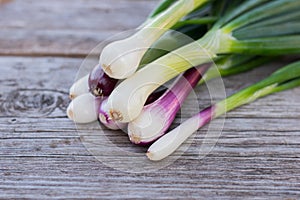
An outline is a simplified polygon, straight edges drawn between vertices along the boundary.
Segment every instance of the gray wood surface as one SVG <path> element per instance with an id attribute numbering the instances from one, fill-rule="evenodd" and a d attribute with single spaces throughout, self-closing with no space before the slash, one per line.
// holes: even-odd
<path id="1" fill-rule="evenodd" d="M 59 1 L 34 0 L 28 1 L 16 0 L 6 1 L 0 3 L 0 132 L 0 199 L 17 198 L 88 198 L 111 199 L 173 199 L 177 198 L 188 199 L 300 199 L 300 100 L 300 88 L 295 89 L 270 96 L 235 110 L 227 114 L 223 131 L 214 148 L 203 158 L 199 157 L 199 150 L 207 130 L 207 126 L 198 131 L 188 151 L 174 163 L 153 172 L 131 173 L 118 170 L 121 156 L 119 152 L 109 149 L 106 157 L 116 167 L 110 167 L 96 159 L 84 145 L 85 139 L 81 133 L 85 132 L 95 136 L 97 142 L 97 133 L 87 127 L 78 127 L 66 117 L 65 111 L 69 101 L 67 93 L 85 56 L 96 44 L 112 34 L 128 29 L 137 27 L 144 19 L 157 1 L 119 0 L 93 0 Z M 288 62 L 285 59 L 244 74 L 223 79 L 228 95 L 265 77 L 273 71 Z M 123 133 L 105 130 L 107 138 L 121 149 L 137 153 L 142 152 L 146 149 L 131 144 Z M 202 107 L 209 104 L 210 100 L 205 87 L 198 87 L 197 94 Z M 189 113 L 182 114 L 184 119 L 195 110 L 192 103 Z M 210 131 L 218 131 L 218 120 Z M 125 161 L 136 160 L 140 157 L 134 156 Z M 206 143 L 212 143 L 217 139 L 212 137 Z M 132 168 L 136 167 L 133 161 Z M 176 124 L 181 120 L 177 119 Z"/>

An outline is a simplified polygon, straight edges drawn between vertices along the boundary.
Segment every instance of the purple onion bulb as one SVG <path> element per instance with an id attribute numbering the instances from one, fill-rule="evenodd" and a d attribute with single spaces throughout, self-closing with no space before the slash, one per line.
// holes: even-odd
<path id="1" fill-rule="evenodd" d="M 115 87 L 118 81 L 119 80 L 110 77 L 104 72 L 100 64 L 99 64 L 94 67 L 89 76 L 88 81 L 89 90 L 94 96 L 99 97 L 105 97 L 109 96 Z"/>

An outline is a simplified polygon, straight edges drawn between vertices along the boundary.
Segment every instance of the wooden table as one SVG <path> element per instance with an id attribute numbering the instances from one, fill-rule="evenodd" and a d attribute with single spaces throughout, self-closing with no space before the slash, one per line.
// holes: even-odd
<path id="1" fill-rule="evenodd" d="M 129 173 L 110 167 L 96 159 L 84 146 L 74 123 L 66 117 L 65 111 L 69 102 L 68 89 L 74 80 L 80 64 L 93 47 L 108 37 L 119 32 L 137 27 L 144 19 L 158 1 L 152 0 L 51 0 L 0 0 L 0 87 L 1 91 L 0 100 L 0 198 L 67 198 L 134 199 L 155 198 L 168 199 L 174 198 L 193 199 L 287 199 L 300 199 L 300 88 L 267 97 L 227 114 L 223 131 L 216 145 L 206 157 L 200 159 L 198 152 L 206 127 L 197 133 L 189 150 L 180 158 L 168 166 L 153 172 Z M 244 74 L 223 79 L 228 95 L 264 77 L 287 62 L 282 60 Z M 140 149 L 130 144 L 124 135 L 114 132 L 114 140 L 121 148 Z M 199 100 L 203 103 L 202 107 L 209 104 L 210 100 L 204 88 L 199 87 Z M 116 158 L 115 165 L 123 165 Z"/>

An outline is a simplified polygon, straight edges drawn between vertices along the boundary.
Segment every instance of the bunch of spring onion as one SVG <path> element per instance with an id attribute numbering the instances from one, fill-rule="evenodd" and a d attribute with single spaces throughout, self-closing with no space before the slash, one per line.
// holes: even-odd
<path id="1" fill-rule="evenodd" d="M 107 102 L 108 98 L 106 96 L 102 97 L 96 96 L 91 92 L 88 86 L 88 80 L 87 76 L 86 76 L 74 83 L 71 88 L 80 88 L 77 91 L 81 90 L 85 92 L 72 100 L 68 107 L 67 112 L 68 117 L 77 123 L 90 123 L 98 120 L 107 127 L 115 130 L 124 128 L 127 123 L 123 123 L 113 120 L 109 115 Z M 274 58 L 272 57 L 246 56 L 244 55 L 231 55 L 219 57 L 221 58 L 216 61 L 216 68 L 209 68 L 206 72 L 201 74 L 201 78 L 198 83 L 198 85 L 203 84 L 211 79 L 218 78 L 220 75 L 224 77 L 248 71 L 255 68 L 274 60 Z M 167 87 L 160 87 L 149 96 L 144 104 L 146 105 L 150 104 L 154 102 L 167 92 Z M 98 65 L 93 69 L 89 76 L 93 76 L 97 77 L 95 72 L 99 72 L 104 73 L 100 70 L 97 70 L 102 68 Z M 115 85 L 112 86 L 107 83 L 106 85 L 112 91 Z M 102 83 L 103 79 L 100 80 L 95 83 Z M 80 86 L 76 85 L 80 84 Z"/>
<path id="2" fill-rule="evenodd" d="M 205 35 L 200 39 L 175 50 L 161 57 L 150 63 L 125 80 L 116 87 L 108 98 L 108 111 L 112 119 L 116 121 L 129 122 L 137 118 L 143 108 L 145 102 L 149 95 L 157 88 L 176 76 L 180 73 L 192 67 L 207 63 L 218 57 L 218 55 L 234 53 L 250 54 L 255 55 L 276 55 L 300 53 L 300 28 L 298 20 L 292 22 L 290 18 L 295 19 L 294 15 L 299 15 L 300 1 L 288 0 L 271 0 L 273 1 L 258 0 L 254 1 L 250 0 L 246 0 L 236 8 L 219 19 Z M 289 18 L 289 24 L 285 21 Z"/>
<path id="3" fill-rule="evenodd" d="M 134 35 L 121 41 L 114 42 L 105 47 L 100 57 L 100 64 L 96 66 L 90 74 L 77 81 L 70 89 L 70 96 L 73 100 L 67 110 L 68 117 L 79 123 L 89 123 L 97 119 L 110 129 L 128 129 L 129 138 L 135 144 L 150 144 L 154 141 L 147 154 L 151 160 L 160 160 L 174 151 L 187 137 L 209 121 L 236 107 L 252 101 L 260 97 L 297 86 L 299 81 L 296 73 L 299 67 L 297 63 L 275 73 L 269 78 L 236 94 L 221 102 L 204 110 L 164 136 L 183 102 L 194 87 L 218 76 L 227 76 L 252 69 L 274 59 L 272 56 L 300 53 L 300 15 L 298 11 L 300 7 L 300 2 L 292 0 L 237 0 L 233 1 L 227 0 L 164 0 L 151 14 L 146 21 Z M 179 76 L 168 90 L 161 86 L 176 76 Z M 287 76 L 287 70 L 295 70 L 295 77 Z M 210 68 L 212 62 L 217 63 L 217 68 Z M 155 123 L 149 123 L 148 118 L 155 119 Z M 187 38 L 181 35 L 187 35 L 196 41 Z M 119 79 L 125 79 L 117 86 Z M 175 32 L 168 29 L 174 29 L 180 32 Z"/>

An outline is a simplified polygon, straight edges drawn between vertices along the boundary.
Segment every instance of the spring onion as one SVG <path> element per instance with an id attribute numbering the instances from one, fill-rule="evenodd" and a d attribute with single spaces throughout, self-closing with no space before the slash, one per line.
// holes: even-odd
<path id="1" fill-rule="evenodd" d="M 77 123 L 88 123 L 96 121 L 98 117 L 98 112 L 100 101 L 100 99 L 95 97 L 91 94 L 90 93 L 86 93 L 79 96 L 73 100 L 72 100 L 67 109 L 67 116 L 72 120 Z"/>
<path id="2" fill-rule="evenodd" d="M 152 144 L 148 150 L 147 155 L 149 159 L 154 160 L 160 160 L 166 157 L 176 150 L 187 138 L 200 128 L 207 124 L 213 119 L 218 117 L 242 105 L 247 104 L 267 95 L 300 86 L 300 62 L 296 62 L 278 70 L 271 75 L 267 78 L 251 86 L 246 88 L 235 94 L 221 101 L 216 104 L 205 109 L 184 122 L 182 124 L 165 135 Z"/>
<path id="3" fill-rule="evenodd" d="M 98 112 L 98 118 L 101 123 L 108 128 L 112 130 L 116 130 L 123 129 L 128 125 L 125 123 L 118 122 L 111 120 L 111 119 L 106 111 L 107 110 L 106 105 L 107 107 L 107 98 L 103 98 L 100 104 Z"/>
<path id="4" fill-rule="evenodd" d="M 85 76 L 76 81 L 71 87 L 69 91 L 69 97 L 70 99 L 74 99 L 79 96 L 81 95 L 89 92 L 88 79 L 89 75 L 85 75 Z"/>
<path id="5" fill-rule="evenodd" d="M 243 34 L 237 34 L 235 38 L 236 31 L 247 26 L 257 22 L 267 21 L 274 16 L 280 15 L 284 16 L 289 15 L 298 10 L 300 6 L 300 1 L 288 0 L 275 0 L 271 1 L 259 0 L 256 1 L 248 0 L 218 20 L 212 28 L 205 36 L 198 40 L 173 51 L 150 63 L 125 80 L 117 86 L 108 99 L 108 104 L 110 116 L 113 120 L 128 122 L 134 120 L 140 113 L 147 98 L 155 89 L 180 73 L 194 66 L 209 62 L 213 59 L 217 58 L 219 54 L 238 53 L 246 54 L 273 55 L 284 55 L 300 52 L 300 33 L 294 30 L 288 31 L 276 36 L 272 36 L 272 32 L 268 29 L 257 38 L 248 39 L 247 37 L 243 38 Z M 273 29 L 274 32 L 278 30 Z"/>
<path id="6" fill-rule="evenodd" d="M 162 35 L 170 28 L 178 22 L 181 18 L 200 6 L 209 1 L 207 0 L 179 0 L 162 12 L 154 17 L 148 20 L 143 24 L 143 28 L 133 35 L 125 39 L 111 43 L 104 48 L 100 56 L 100 63 L 103 67 L 103 69 L 110 77 L 118 79 L 123 79 L 128 77 L 134 73 L 138 67 L 141 60 L 143 56 L 149 47 Z"/>

